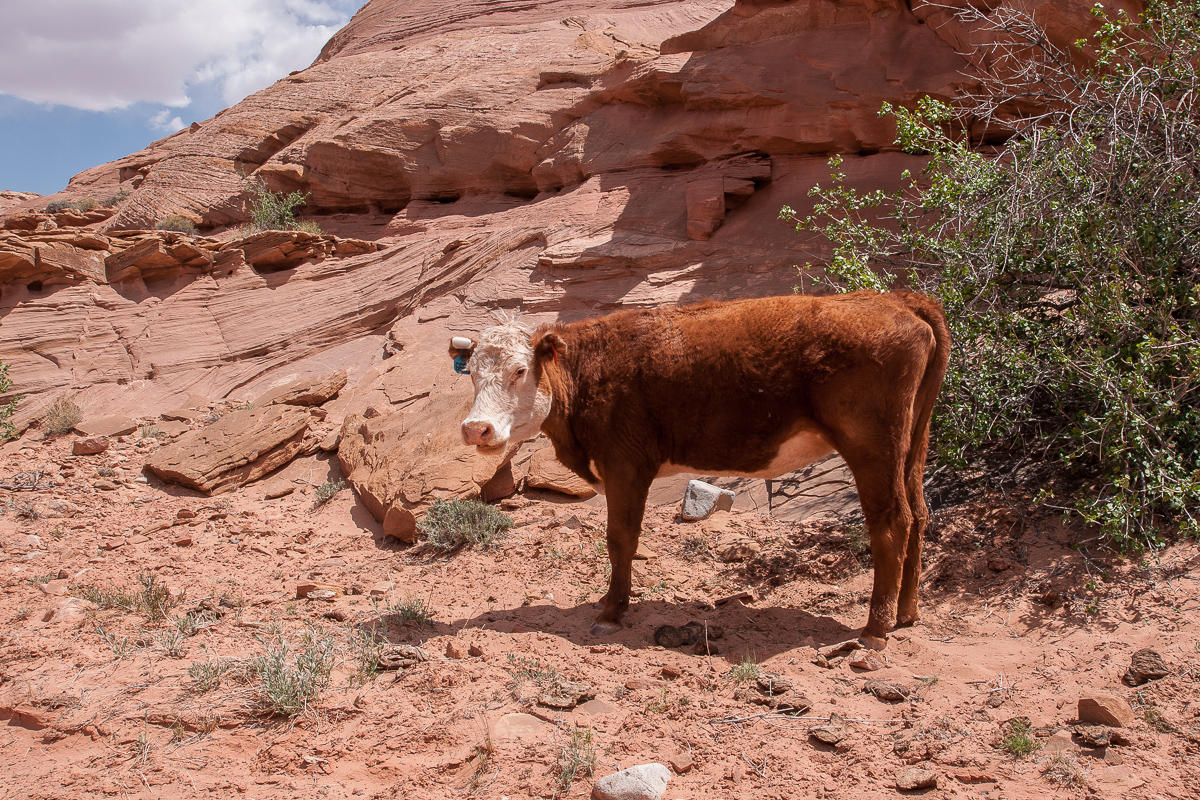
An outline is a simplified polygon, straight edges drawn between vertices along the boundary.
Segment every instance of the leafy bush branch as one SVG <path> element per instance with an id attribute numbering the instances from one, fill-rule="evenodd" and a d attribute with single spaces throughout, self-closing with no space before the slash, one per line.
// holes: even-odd
<path id="1" fill-rule="evenodd" d="M 1009 9 L 959 12 L 969 24 L 988 27 L 992 44 L 976 63 L 990 64 L 978 92 L 966 96 L 953 107 L 926 97 L 911 108 L 884 106 L 881 113 L 896 118 L 898 143 L 906 152 L 929 156 L 926 168 L 899 192 L 859 192 L 847 186 L 840 158 L 831 159 L 832 184 L 812 189 L 813 211 L 803 217 L 788 207 L 780 214 L 803 230 L 822 232 L 833 246 L 826 277 L 841 289 L 909 287 L 934 294 L 944 302 L 957 349 L 944 385 L 935 428 L 936 451 L 942 462 L 958 466 L 987 450 L 1018 459 L 1055 458 L 1086 483 L 1075 509 L 1123 548 L 1156 543 L 1165 524 L 1200 533 L 1200 74 L 1200 0 L 1169 3 L 1153 3 L 1138 21 L 1092 9 L 1104 23 L 1092 41 L 1075 44 L 1093 58 L 1093 67 L 1054 46 L 1029 15 Z"/>

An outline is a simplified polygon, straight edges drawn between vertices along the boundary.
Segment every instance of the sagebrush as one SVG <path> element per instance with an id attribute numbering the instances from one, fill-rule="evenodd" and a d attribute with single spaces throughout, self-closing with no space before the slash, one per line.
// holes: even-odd
<path id="1" fill-rule="evenodd" d="M 928 156 L 927 167 L 900 192 L 859 192 L 847 186 L 841 159 L 832 159 L 833 183 L 812 189 L 815 205 L 808 216 L 782 210 L 800 229 L 822 232 L 834 246 L 826 275 L 842 289 L 908 287 L 936 295 L 944 305 L 956 346 L 933 426 L 935 457 L 956 468 L 986 452 L 1019 463 L 1056 462 L 1082 486 L 1072 508 L 1124 548 L 1158 544 L 1166 525 L 1200 533 L 1200 176 L 1200 0 L 1152 4 L 1139 21 L 1094 10 L 1104 23 L 1092 41 L 1076 43 L 1086 57 L 1060 51 L 1027 13 L 1011 9 L 958 12 L 996 41 L 976 62 L 987 65 L 980 92 L 963 97 L 954 108 L 925 97 L 911 109 L 885 105 L 882 112 L 897 120 L 897 143 L 907 152 Z"/>
<path id="2" fill-rule="evenodd" d="M 512 518 L 486 503 L 476 500 L 436 500 L 416 527 L 426 545 L 448 552 L 469 545 L 487 546 L 503 535 L 514 525 Z"/>

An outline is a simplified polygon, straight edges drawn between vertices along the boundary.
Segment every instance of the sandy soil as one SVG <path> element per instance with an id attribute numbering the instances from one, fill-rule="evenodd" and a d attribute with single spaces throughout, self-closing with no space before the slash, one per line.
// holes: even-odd
<path id="1" fill-rule="evenodd" d="M 865 619 L 871 572 L 856 526 L 835 519 L 783 524 L 751 513 L 723 513 L 704 523 L 682 523 L 670 506 L 650 510 L 634 583 L 642 588 L 622 634 L 600 641 L 587 633 L 607 577 L 602 507 L 543 498 L 510 502 L 517 527 L 495 547 L 430 556 L 387 540 L 347 489 L 317 507 L 314 487 L 340 475 L 329 456 L 296 461 L 282 473 L 296 491 L 267 501 L 261 483 L 215 499 L 142 478 L 141 463 L 160 441 L 134 435 L 100 455 L 72 457 L 69 441 L 11 443 L 0 452 L 0 545 L 0 757 L 5 765 L 0 798 L 159 797 L 581 797 L 592 791 L 586 761 L 594 753 L 596 776 L 650 761 L 673 767 L 666 798 L 896 797 L 896 777 L 912 766 L 936 773 L 937 787 L 913 794 L 958 798 L 1200 797 L 1200 667 L 1198 549 L 1190 540 L 1146 557 L 1116 558 L 1085 542 L 1086 533 L 1009 501 L 986 499 L 939 511 L 927 552 L 922 624 L 893 634 L 881 670 L 851 667 L 857 653 L 832 653 Z M 305 638 L 333 654 L 331 681 L 300 714 L 270 715 L 254 660 L 287 645 L 286 664 L 305 651 Z M 1080 697 L 1096 692 L 1125 699 L 1136 718 L 1114 745 L 1093 748 L 1069 737 Z M 716 655 L 655 645 L 657 627 L 705 624 Z M 1121 682 L 1135 650 L 1153 646 L 1171 668 L 1169 676 L 1135 688 Z M 538 698 L 559 679 L 586 684 L 596 697 L 572 709 L 548 708 Z M 757 704 L 756 672 L 793 683 L 781 707 L 812 705 L 802 716 Z M 419 644 L 428 659 L 394 671 L 368 668 L 395 643 Z M 1018 757 L 1004 747 L 1009 720 L 1027 717 L 1035 751 Z M 902 697 L 891 703 L 863 691 L 869 679 L 891 684 Z M 322 583 L 331 600 L 296 599 L 304 583 Z M 572 757 L 585 763 L 570 781 Z"/>

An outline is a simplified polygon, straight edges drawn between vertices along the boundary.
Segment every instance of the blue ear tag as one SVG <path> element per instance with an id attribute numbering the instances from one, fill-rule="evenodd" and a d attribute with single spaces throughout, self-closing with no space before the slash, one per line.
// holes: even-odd
<path id="1" fill-rule="evenodd" d="M 453 363 L 455 372 L 459 374 L 469 375 L 471 373 L 467 368 L 468 357 L 461 353 L 454 358 Z"/>

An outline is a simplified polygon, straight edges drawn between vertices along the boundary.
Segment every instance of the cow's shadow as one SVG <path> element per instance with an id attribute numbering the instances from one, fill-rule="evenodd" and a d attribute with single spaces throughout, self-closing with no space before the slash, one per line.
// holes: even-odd
<path id="1" fill-rule="evenodd" d="M 662 625 L 682 626 L 693 621 L 706 625 L 710 634 L 709 642 L 715 656 L 734 662 L 747 658 L 759 662 L 801 647 L 821 648 L 855 638 L 859 629 L 850 627 L 834 617 L 782 606 L 746 607 L 735 601 L 713 608 L 704 608 L 692 603 L 674 603 L 660 599 L 645 599 L 633 602 L 625 616 L 623 630 L 611 635 L 598 637 L 590 633 L 592 623 L 599 611 L 598 604 L 588 603 L 566 606 L 542 603 L 505 609 L 494 607 L 485 612 L 445 624 L 437 633 L 458 633 L 469 636 L 472 630 L 493 630 L 505 633 L 536 632 L 557 636 L 579 647 L 622 646 L 633 651 L 657 647 L 654 638 L 655 630 Z M 684 654 L 695 654 L 695 645 L 672 648 Z"/>

